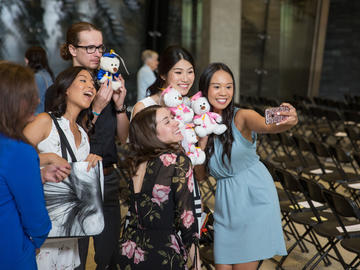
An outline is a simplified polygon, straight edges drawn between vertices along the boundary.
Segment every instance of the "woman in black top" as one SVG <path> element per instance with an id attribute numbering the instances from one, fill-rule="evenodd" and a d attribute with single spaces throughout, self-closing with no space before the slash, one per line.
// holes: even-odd
<path id="1" fill-rule="evenodd" d="M 193 172 L 190 160 L 182 150 L 180 143 L 183 138 L 178 127 L 178 122 L 174 120 L 170 112 L 167 108 L 155 105 L 146 108 L 139 112 L 131 122 L 129 136 L 130 144 L 128 153 L 120 166 L 128 168 L 128 182 L 131 193 L 130 200 L 130 214 L 129 223 L 123 234 L 120 247 L 121 256 L 120 265 L 122 269 L 185 269 L 189 252 L 193 262 L 196 246 L 198 242 L 197 223 L 195 216 L 193 193 L 194 184 L 192 176 Z M 200 262 L 196 259 L 199 270 Z"/>

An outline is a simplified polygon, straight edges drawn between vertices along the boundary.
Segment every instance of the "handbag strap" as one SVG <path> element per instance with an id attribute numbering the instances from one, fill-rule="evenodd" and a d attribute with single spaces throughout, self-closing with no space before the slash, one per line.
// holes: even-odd
<path id="1" fill-rule="evenodd" d="M 61 147 L 62 157 L 67 160 L 67 151 L 68 151 L 71 157 L 73 163 L 77 161 L 75 156 L 69 143 L 63 131 L 59 125 L 59 124 L 55 116 L 51 113 L 49 113 L 50 117 L 52 118 L 55 125 L 57 129 L 59 134 Z"/>

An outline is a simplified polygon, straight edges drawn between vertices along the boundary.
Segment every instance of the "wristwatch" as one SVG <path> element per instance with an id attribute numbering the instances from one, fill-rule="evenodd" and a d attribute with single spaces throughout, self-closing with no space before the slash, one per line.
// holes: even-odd
<path id="1" fill-rule="evenodd" d="M 124 113 L 126 111 L 127 107 L 124 103 L 121 108 L 122 109 L 116 110 L 115 110 L 117 114 Z"/>

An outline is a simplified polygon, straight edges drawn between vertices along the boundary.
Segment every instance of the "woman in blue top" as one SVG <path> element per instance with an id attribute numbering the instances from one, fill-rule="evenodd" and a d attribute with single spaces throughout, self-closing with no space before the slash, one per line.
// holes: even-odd
<path id="1" fill-rule="evenodd" d="M 32 46 L 26 50 L 25 55 L 25 61 L 28 67 L 30 67 L 35 73 L 35 79 L 38 89 L 39 97 L 40 101 L 36 109 L 36 114 L 44 112 L 45 94 L 48 87 L 52 85 L 54 80 L 54 74 L 49 66 L 47 57 L 46 52 L 42 47 L 38 46 Z"/>
<path id="2" fill-rule="evenodd" d="M 282 105 L 289 107 L 291 111 L 280 113 L 288 117 L 279 124 L 266 125 L 264 117 L 252 110 L 235 108 L 233 99 L 235 84 L 232 72 L 224 63 L 213 63 L 208 66 L 202 74 L 199 81 L 199 88 L 208 99 L 213 111 L 221 115 L 224 123 L 228 128 L 226 132 L 218 136 L 211 135 L 207 138 L 202 138 L 200 144 L 207 154 L 207 167 L 210 173 L 217 181 L 217 186 L 215 199 L 214 224 L 214 256 L 217 270 L 239 269 L 256 270 L 258 265 L 258 261 L 278 255 L 287 255 L 283 236 L 278 198 L 273 180 L 264 165 L 259 161 L 259 157 L 256 152 L 256 133 L 278 133 L 289 129 L 298 122 L 296 111 L 289 103 L 283 103 Z"/>
<path id="3" fill-rule="evenodd" d="M 22 133 L 24 126 L 32 117 L 38 102 L 38 96 L 33 73 L 30 69 L 8 62 L 0 62 L 0 237 L 1 241 L 0 250 L 0 270 L 28 270 L 37 269 L 35 257 L 35 252 L 45 240 L 51 227 L 51 223 L 45 205 L 38 156 L 36 151 L 27 141 Z"/>

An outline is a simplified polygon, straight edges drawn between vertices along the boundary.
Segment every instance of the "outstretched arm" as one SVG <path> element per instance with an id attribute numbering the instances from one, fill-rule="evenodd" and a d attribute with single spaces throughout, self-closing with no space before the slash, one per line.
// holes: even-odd
<path id="1" fill-rule="evenodd" d="M 235 119 L 235 124 L 238 129 L 242 132 L 251 131 L 258 133 L 279 133 L 288 130 L 294 126 L 298 123 L 298 118 L 296 110 L 291 104 L 287 103 L 283 103 L 280 105 L 289 107 L 290 111 L 279 112 L 280 115 L 286 116 L 288 118 L 277 124 L 273 124 L 267 125 L 265 123 L 265 118 L 258 113 L 253 110 L 243 109 L 239 110 L 236 114 Z"/>

